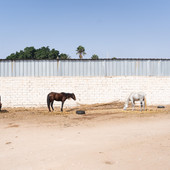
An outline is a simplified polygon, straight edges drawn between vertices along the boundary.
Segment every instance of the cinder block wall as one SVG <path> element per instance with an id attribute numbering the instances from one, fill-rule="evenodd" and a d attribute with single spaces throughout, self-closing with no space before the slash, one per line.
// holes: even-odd
<path id="1" fill-rule="evenodd" d="M 128 96 L 131 92 L 137 92 L 142 91 L 146 93 L 147 103 L 150 105 L 170 104 L 170 77 L 131 77 L 133 76 L 126 77 L 123 76 L 119 77 L 0 77 L 0 93 L 2 101 L 3 107 L 46 107 L 46 97 L 49 92 L 66 92 L 75 93 L 77 100 L 75 101 L 71 100 L 67 100 L 65 104 L 66 107 L 73 106 L 77 105 L 78 103 L 82 104 L 86 104 L 103 103 L 115 101 L 125 101 Z M 60 106 L 61 102 L 55 102 L 54 105 Z"/>

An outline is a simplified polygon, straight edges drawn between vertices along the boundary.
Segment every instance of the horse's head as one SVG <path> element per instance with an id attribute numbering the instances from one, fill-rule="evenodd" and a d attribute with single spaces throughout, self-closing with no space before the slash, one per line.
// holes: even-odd
<path id="1" fill-rule="evenodd" d="M 123 109 L 126 110 L 128 106 L 127 102 L 126 104 L 125 104 Z"/>
<path id="2" fill-rule="evenodd" d="M 76 97 L 74 93 L 72 93 L 71 96 L 72 99 L 75 100 L 76 100 Z"/>

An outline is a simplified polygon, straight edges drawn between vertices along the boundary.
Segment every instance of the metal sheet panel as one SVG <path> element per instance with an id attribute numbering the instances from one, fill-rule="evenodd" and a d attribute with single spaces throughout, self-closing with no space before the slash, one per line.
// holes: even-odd
<path id="1" fill-rule="evenodd" d="M 20 77 L 25 76 L 23 77 L 30 76 L 40 77 L 47 76 L 170 76 L 170 60 L 164 59 L 157 60 L 147 59 L 137 59 L 139 60 L 134 59 L 128 60 L 130 59 L 123 59 L 109 60 L 104 60 L 13 60 L 15 61 L 7 60 L 0 60 L 0 77 Z"/>

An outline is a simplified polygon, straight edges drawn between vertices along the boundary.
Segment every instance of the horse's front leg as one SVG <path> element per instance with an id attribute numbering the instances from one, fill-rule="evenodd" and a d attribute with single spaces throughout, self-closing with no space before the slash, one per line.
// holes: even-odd
<path id="1" fill-rule="evenodd" d="M 135 105 L 134 101 L 132 101 L 132 109 L 134 112 Z"/>
<path id="2" fill-rule="evenodd" d="M 143 111 L 145 111 L 145 102 L 143 100 Z"/>
<path id="3" fill-rule="evenodd" d="M 63 111 L 63 106 L 65 101 L 62 101 L 61 110 L 62 113 Z"/>
<path id="4" fill-rule="evenodd" d="M 52 100 L 51 105 L 52 110 L 54 110 L 53 106 L 54 100 L 53 102 Z"/>

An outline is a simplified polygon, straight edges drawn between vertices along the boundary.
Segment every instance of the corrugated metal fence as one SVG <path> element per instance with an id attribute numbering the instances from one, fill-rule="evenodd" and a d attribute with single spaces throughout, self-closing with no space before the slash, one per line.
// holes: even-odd
<path id="1" fill-rule="evenodd" d="M 105 59 L 101 59 L 99 60 L 0 60 L 0 77 L 10 77 L 33 76 L 37 77 L 46 76 L 170 76 L 170 59 L 117 59 L 113 60 Z"/>

